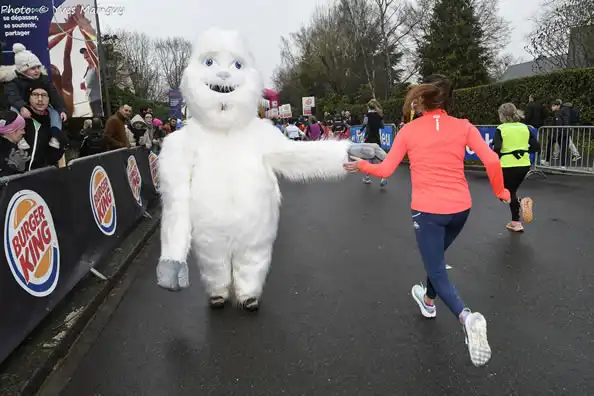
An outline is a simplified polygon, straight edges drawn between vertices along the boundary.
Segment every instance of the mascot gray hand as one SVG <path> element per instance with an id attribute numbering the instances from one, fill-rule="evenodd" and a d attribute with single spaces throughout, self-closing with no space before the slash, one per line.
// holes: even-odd
<path id="1" fill-rule="evenodd" d="M 179 291 L 188 287 L 189 287 L 189 271 L 187 263 L 173 260 L 160 260 L 157 267 L 157 280 L 158 286 L 171 291 Z"/>
<path id="2" fill-rule="evenodd" d="M 386 156 L 385 151 L 378 145 L 374 143 L 354 143 L 349 147 L 348 151 L 349 157 L 356 157 L 365 160 L 374 161 L 372 160 L 380 161 L 384 160 Z"/>
<path id="3" fill-rule="evenodd" d="M 6 160 L 7 164 L 13 168 L 20 172 L 24 172 L 26 170 L 26 166 L 30 159 L 31 159 L 27 152 L 22 150 L 13 148 L 10 153 Z"/>

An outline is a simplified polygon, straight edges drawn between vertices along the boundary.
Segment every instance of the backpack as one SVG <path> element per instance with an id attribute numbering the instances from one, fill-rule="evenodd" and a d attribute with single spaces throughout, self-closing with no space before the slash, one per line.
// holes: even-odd
<path id="1" fill-rule="evenodd" d="M 580 121 L 580 111 L 574 107 L 572 107 L 571 110 L 570 121 L 570 125 L 579 125 Z"/>
<path id="2" fill-rule="evenodd" d="M 103 152 L 105 151 L 105 145 L 103 137 L 103 133 L 100 131 L 90 131 L 84 139 L 82 143 L 82 147 L 83 147 L 89 152 L 93 154 Z"/>

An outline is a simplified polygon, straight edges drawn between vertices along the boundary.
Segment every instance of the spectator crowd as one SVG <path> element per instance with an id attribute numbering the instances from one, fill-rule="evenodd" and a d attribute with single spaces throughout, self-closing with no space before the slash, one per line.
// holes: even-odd
<path id="1" fill-rule="evenodd" d="M 14 175 L 49 166 L 66 166 L 66 151 L 75 152 L 77 156 L 88 156 L 116 149 L 143 146 L 158 154 L 165 136 L 178 128 L 178 120 L 171 118 L 164 122 L 154 117 L 152 109 L 147 107 L 141 108 L 134 114 L 131 106 L 127 104 L 121 105 L 114 114 L 106 120 L 96 116 L 85 120 L 79 137 L 66 132 L 68 119 L 65 101 L 59 91 L 49 79 L 48 72 L 37 56 L 20 44 L 15 44 L 13 48 L 14 52 L 14 65 L 0 66 L 0 84 L 1 88 L 0 103 L 0 146 L 0 177 Z M 95 115 L 104 113 L 96 110 L 103 104 L 95 100 L 90 103 Z M 72 142 L 81 142 L 80 147 L 72 147 Z"/>

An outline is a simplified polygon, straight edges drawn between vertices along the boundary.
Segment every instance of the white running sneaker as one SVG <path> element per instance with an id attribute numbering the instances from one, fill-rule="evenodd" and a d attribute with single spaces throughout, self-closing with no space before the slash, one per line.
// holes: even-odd
<path id="1" fill-rule="evenodd" d="M 487 337 L 487 322 L 483 315 L 477 312 L 469 314 L 466 318 L 463 328 L 465 333 L 466 342 L 472 363 L 477 367 L 485 365 L 491 359 L 491 349 Z M 469 312 L 471 310 L 465 309 Z"/>
<path id="2" fill-rule="evenodd" d="M 412 287 L 411 294 L 413 298 L 417 303 L 420 309 L 422 315 L 427 318 L 436 318 L 436 309 L 435 305 L 433 306 L 428 306 L 424 301 L 424 297 L 426 293 L 426 288 L 421 284 L 417 284 Z"/>

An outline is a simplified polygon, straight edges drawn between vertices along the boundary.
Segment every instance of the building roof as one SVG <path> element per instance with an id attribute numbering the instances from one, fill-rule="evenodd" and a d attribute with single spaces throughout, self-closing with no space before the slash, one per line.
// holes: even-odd
<path id="1" fill-rule="evenodd" d="M 521 63 L 514 65 L 509 66 L 499 81 L 501 82 L 510 80 L 515 79 L 529 77 L 541 74 L 546 74 L 562 69 L 545 58 L 544 58 L 537 62 L 536 60 L 528 62 Z"/>

